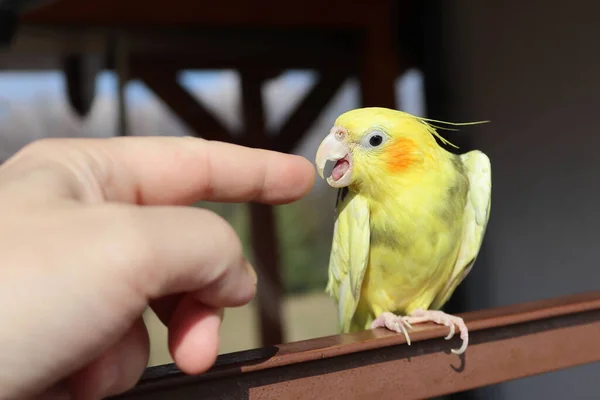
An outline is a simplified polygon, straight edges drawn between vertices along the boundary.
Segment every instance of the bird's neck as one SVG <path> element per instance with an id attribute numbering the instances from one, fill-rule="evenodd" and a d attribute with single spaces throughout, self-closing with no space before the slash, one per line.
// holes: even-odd
<path id="1" fill-rule="evenodd" d="M 372 176 L 367 180 L 351 186 L 350 189 L 358 194 L 367 198 L 369 202 L 378 203 L 384 206 L 391 206 L 390 202 L 394 203 L 406 201 L 414 201 L 418 202 L 432 196 L 439 196 L 445 193 L 448 182 L 453 181 L 457 172 L 453 160 L 456 156 L 442 149 L 435 157 L 425 157 L 423 162 L 401 172 L 381 174 L 377 176 Z"/>

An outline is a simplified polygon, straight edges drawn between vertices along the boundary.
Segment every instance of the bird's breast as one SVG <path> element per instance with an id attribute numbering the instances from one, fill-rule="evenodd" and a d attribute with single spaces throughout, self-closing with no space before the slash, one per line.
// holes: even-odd
<path id="1" fill-rule="evenodd" d="M 379 205 L 375 203 L 371 205 L 370 214 L 370 251 L 369 264 L 363 284 L 363 297 L 378 312 L 385 311 L 403 312 L 418 307 L 428 307 L 437 293 L 448 280 L 459 248 L 462 231 L 462 210 L 458 201 L 455 205 L 444 202 L 444 198 L 433 198 L 429 197 L 409 205 L 405 203 Z"/>

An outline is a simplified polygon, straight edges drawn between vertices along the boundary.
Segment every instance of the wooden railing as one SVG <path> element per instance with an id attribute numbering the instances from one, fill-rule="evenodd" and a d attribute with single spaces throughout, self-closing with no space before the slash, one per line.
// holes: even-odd
<path id="1" fill-rule="evenodd" d="M 340 399 L 416 399 L 433 397 L 583 364 L 600 361 L 600 291 L 572 296 L 462 314 L 470 331 L 470 344 L 465 354 L 459 357 L 450 353 L 449 349 L 460 344 L 458 337 L 449 341 L 442 339 L 447 333 L 447 328 L 429 324 L 415 328 L 411 335 L 412 345 L 408 347 L 402 334 L 396 334 L 382 329 L 351 334 L 333 336 L 222 355 L 211 370 L 199 376 L 185 376 L 172 364 L 149 368 L 137 386 L 129 392 L 118 397 L 124 399 Z"/>

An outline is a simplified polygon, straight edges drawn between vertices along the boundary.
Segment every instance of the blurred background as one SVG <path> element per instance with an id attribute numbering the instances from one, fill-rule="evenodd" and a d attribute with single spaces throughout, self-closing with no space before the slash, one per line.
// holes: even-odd
<path id="1" fill-rule="evenodd" d="M 599 289 L 598 206 L 600 202 L 597 111 L 600 106 L 599 3 L 591 1 L 552 2 L 400 1 L 292 2 L 224 0 L 220 2 L 196 1 L 0 0 L 0 162 L 29 142 L 44 137 L 95 137 L 163 135 L 192 135 L 299 154 L 313 161 L 317 146 L 339 113 L 365 105 L 392 107 L 431 118 L 457 122 L 487 120 L 492 122 L 442 134 L 466 151 L 476 147 L 490 155 L 493 169 L 493 206 L 488 230 L 479 261 L 445 309 L 450 312 L 462 312 Z M 335 192 L 319 179 L 309 195 L 295 204 L 273 207 L 251 204 L 200 204 L 227 218 L 242 237 L 247 255 L 259 271 L 259 295 L 250 305 L 225 311 L 220 353 L 337 334 L 336 309 L 324 292 L 332 233 Z M 594 364 L 506 383 L 452 396 L 458 398 L 592 398 L 600 366 Z M 170 363 L 164 327 L 149 310 L 145 316 L 152 337 L 151 365 Z"/>

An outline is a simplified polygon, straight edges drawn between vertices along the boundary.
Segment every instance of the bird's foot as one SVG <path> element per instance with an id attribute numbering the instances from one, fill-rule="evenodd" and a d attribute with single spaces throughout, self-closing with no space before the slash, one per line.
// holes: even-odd
<path id="1" fill-rule="evenodd" d="M 407 328 L 412 329 L 412 327 L 408 320 L 409 317 L 405 316 L 398 316 L 390 312 L 384 312 L 371 323 L 371 329 L 382 327 L 386 327 L 388 329 L 399 333 L 403 333 L 405 337 L 409 346 L 411 343 L 410 338 L 408 334 Z"/>
<path id="2" fill-rule="evenodd" d="M 460 332 L 460 337 L 463 341 L 462 346 L 458 349 L 451 349 L 452 353 L 459 355 L 465 352 L 468 345 L 468 338 L 469 340 L 468 330 L 462 318 L 447 314 L 441 311 L 433 310 L 427 310 L 417 309 L 406 318 L 406 322 L 409 324 L 413 324 L 425 322 L 432 322 L 443 325 L 448 326 L 450 330 L 449 334 L 444 338 L 447 340 L 451 339 L 454 335 L 455 331 L 455 326 L 457 326 Z"/>

